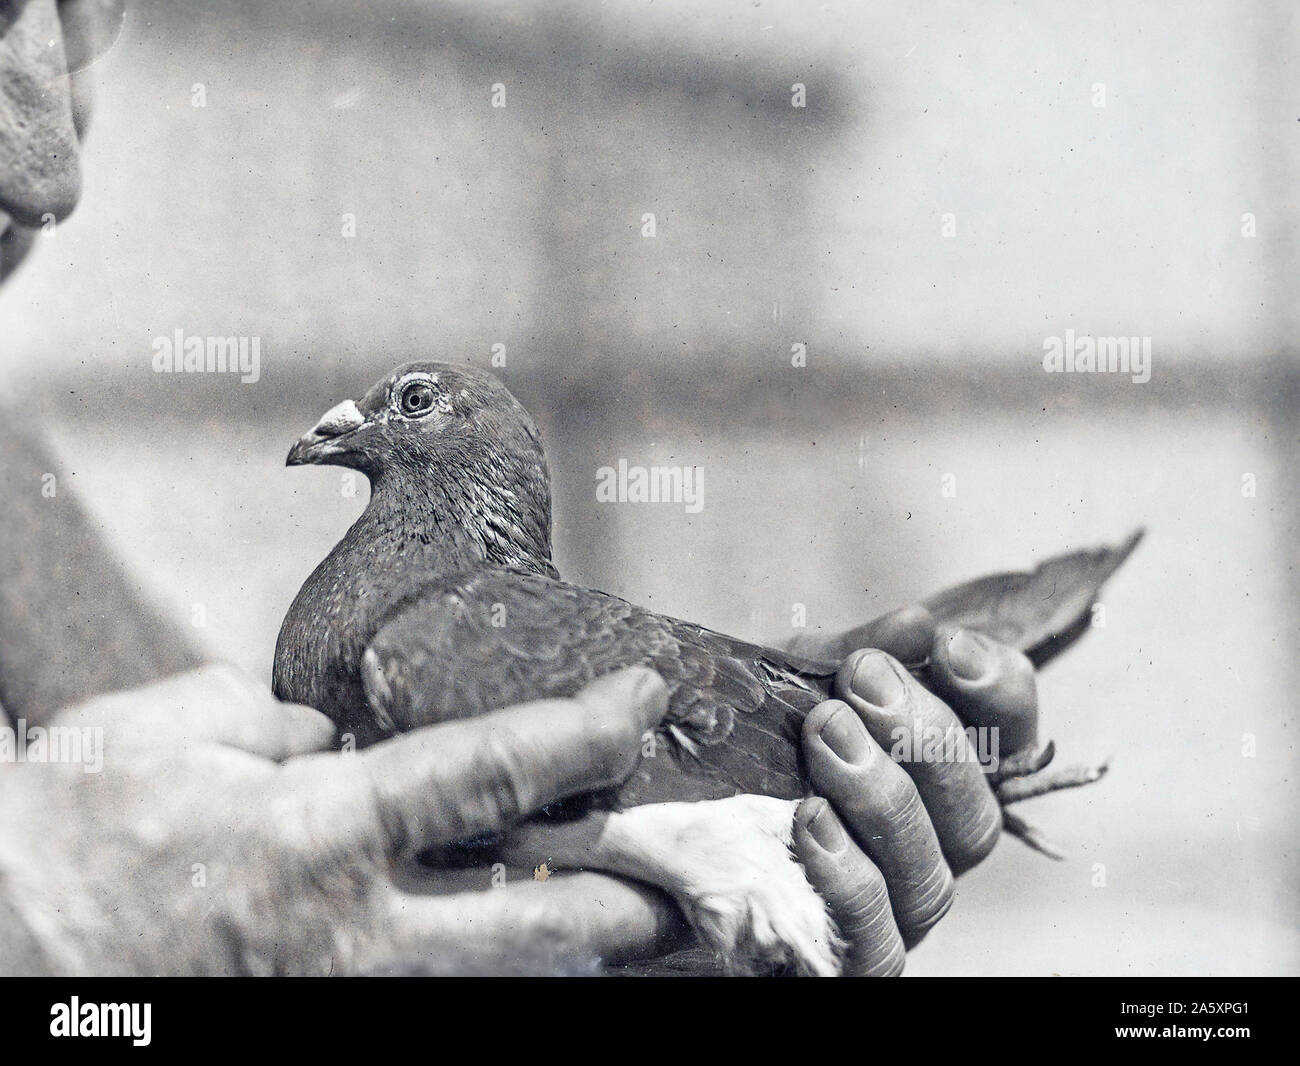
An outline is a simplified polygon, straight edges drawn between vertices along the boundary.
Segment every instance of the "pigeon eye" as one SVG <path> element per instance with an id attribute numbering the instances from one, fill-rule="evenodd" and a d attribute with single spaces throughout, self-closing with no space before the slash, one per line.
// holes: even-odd
<path id="1" fill-rule="evenodd" d="M 403 390 L 400 399 L 400 408 L 403 414 L 410 417 L 420 417 L 432 410 L 434 403 L 434 393 L 432 388 L 428 383 L 416 381 L 410 384 Z"/>

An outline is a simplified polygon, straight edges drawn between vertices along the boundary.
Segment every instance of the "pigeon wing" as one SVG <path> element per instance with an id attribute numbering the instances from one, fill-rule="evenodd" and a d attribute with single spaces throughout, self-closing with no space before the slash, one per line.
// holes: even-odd
<path id="1" fill-rule="evenodd" d="M 791 798 L 804 794 L 798 759 L 799 731 L 804 714 L 827 696 L 834 667 L 791 657 L 644 609 L 607 594 L 532 573 L 496 569 L 431 582 L 410 593 L 388 617 L 366 649 L 362 672 L 367 699 L 379 722 L 399 731 L 480 714 L 516 703 L 547 697 L 570 697 L 594 679 L 626 666 L 647 665 L 663 676 L 670 692 L 669 711 L 659 731 L 645 739 L 639 771 L 619 792 L 620 804 L 724 797 L 747 791 Z"/>

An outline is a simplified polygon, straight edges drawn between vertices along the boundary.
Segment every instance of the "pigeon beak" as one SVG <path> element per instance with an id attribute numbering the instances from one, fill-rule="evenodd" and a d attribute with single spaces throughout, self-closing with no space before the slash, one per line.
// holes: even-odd
<path id="1" fill-rule="evenodd" d="M 335 442 L 364 425 L 366 420 L 353 400 L 346 400 L 325 413 L 311 431 L 298 440 L 288 454 L 285 466 L 293 466 L 325 462 L 342 451 Z"/>

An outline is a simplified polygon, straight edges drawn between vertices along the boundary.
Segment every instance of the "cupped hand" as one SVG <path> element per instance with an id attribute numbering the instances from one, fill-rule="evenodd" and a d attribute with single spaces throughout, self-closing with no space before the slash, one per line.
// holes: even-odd
<path id="1" fill-rule="evenodd" d="M 228 667 L 207 667 L 134 691 L 102 697 L 61 713 L 49 725 L 78 732 L 81 760 L 0 766 L 0 895 L 40 949 L 40 959 L 0 959 L 0 969 L 76 974 L 323 973 L 409 968 L 447 972 L 458 968 L 536 971 L 639 951 L 680 934 L 681 920 L 661 895 L 591 873 L 468 890 L 449 872 L 436 893 L 425 876 L 417 894 L 404 889 L 402 872 L 418 850 L 500 830 L 551 802 L 623 780 L 636 763 L 643 734 L 659 722 L 668 702 L 663 682 L 649 670 L 631 669 L 600 679 L 571 700 L 539 700 L 478 718 L 422 729 L 354 754 L 325 753 L 334 729 L 316 710 L 277 702 L 264 687 Z"/>
<path id="2" fill-rule="evenodd" d="M 1000 835 L 1002 813 L 978 757 L 989 763 L 1035 744 L 1038 708 L 1033 665 L 1017 650 L 970 631 L 937 625 L 923 606 L 891 614 L 853 635 L 869 647 L 846 656 L 837 678 L 837 699 L 824 702 L 809 714 L 803 726 L 804 752 L 816 797 L 803 802 L 796 819 L 795 846 L 811 881 L 828 903 L 847 942 L 846 972 L 863 976 L 902 972 L 906 951 L 920 941 L 948 911 L 954 899 L 954 878 L 987 857 Z"/>

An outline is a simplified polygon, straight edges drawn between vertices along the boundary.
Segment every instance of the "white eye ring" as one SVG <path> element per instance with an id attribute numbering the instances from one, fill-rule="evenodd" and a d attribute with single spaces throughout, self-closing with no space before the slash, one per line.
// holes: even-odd
<path id="1" fill-rule="evenodd" d="M 437 375 L 418 373 L 405 376 L 395 383 L 390 396 L 390 410 L 398 417 L 408 420 L 419 420 L 436 411 L 445 414 L 451 414 L 451 399 L 439 388 Z M 429 395 L 428 405 L 412 410 L 407 408 L 406 403 L 407 392 L 415 385 L 421 385 L 427 388 Z"/>

